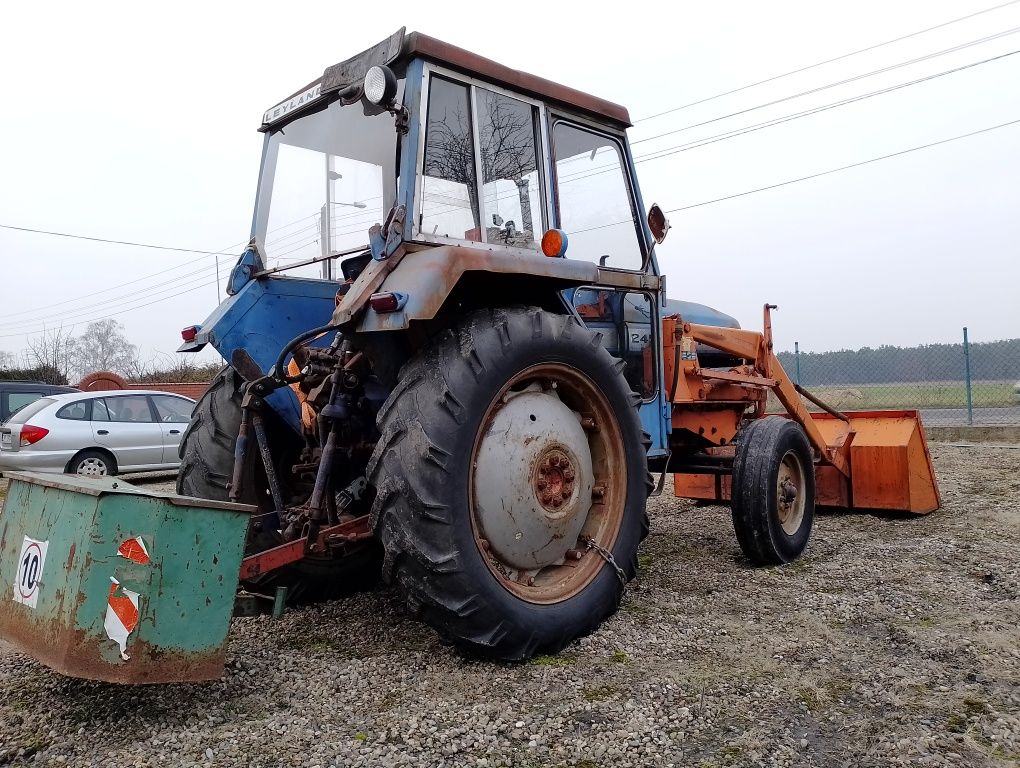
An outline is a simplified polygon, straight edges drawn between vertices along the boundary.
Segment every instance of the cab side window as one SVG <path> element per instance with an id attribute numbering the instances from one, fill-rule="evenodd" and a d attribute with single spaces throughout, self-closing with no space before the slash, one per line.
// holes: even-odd
<path id="1" fill-rule="evenodd" d="M 486 241 L 538 250 L 542 232 L 541 190 L 538 165 L 538 117 L 536 108 L 517 99 L 480 88 L 476 88 L 481 164 L 483 176 L 482 202 Z"/>
<path id="2" fill-rule="evenodd" d="M 422 234 L 480 242 L 478 189 L 475 165 L 475 154 L 468 87 L 434 76 L 430 83 L 425 145 L 424 174 L 422 181 L 422 208 L 420 226 Z"/>
<path id="3" fill-rule="evenodd" d="M 640 270 L 643 264 L 643 254 L 621 148 L 616 140 L 560 121 L 553 128 L 553 149 L 555 168 L 559 225 L 568 235 L 567 257 L 600 263 L 613 268 Z"/>

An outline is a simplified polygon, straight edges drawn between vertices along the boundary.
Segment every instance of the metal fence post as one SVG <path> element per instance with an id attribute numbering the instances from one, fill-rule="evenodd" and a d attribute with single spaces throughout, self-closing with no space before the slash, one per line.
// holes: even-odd
<path id="1" fill-rule="evenodd" d="M 966 401 L 967 407 L 967 421 L 968 425 L 973 425 L 973 411 L 971 374 L 969 352 L 968 330 L 966 326 L 963 329 L 963 345 L 965 368 Z"/>
<path id="2" fill-rule="evenodd" d="M 801 384 L 800 377 L 800 361 L 799 346 L 799 342 L 795 341 L 795 374 L 796 382 L 799 386 Z"/>

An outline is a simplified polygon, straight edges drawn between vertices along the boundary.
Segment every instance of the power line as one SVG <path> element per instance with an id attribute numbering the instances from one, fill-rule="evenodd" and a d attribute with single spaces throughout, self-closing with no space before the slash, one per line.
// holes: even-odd
<path id="1" fill-rule="evenodd" d="M 719 121 L 805 96 L 860 80 L 877 74 L 881 74 L 947 54 L 957 52 L 976 45 L 1020 32 L 1020 26 L 1011 29 L 919 57 L 804 91 L 793 95 L 774 100 L 714 118 L 667 131 L 648 137 L 631 142 L 631 146 L 713 123 Z"/>
<path id="2" fill-rule="evenodd" d="M 1007 2 L 902 36 L 844 54 L 742 86 L 644 117 L 634 120 L 635 124 L 653 119 L 736 93 L 783 78 L 879 48 L 899 42 L 1015 4 L 1020 0 L 1011 0 Z"/>
<path id="3" fill-rule="evenodd" d="M 676 213 L 773 189 L 855 168 L 869 164 L 986 133 L 1009 126 L 1020 124 L 1020 119 L 1017 119 L 967 133 L 850 164 L 836 168 L 733 194 L 684 206 L 668 209 L 665 213 Z M 567 234 L 579 234 L 583 232 L 594 231 L 624 224 L 633 224 L 635 220 L 631 218 L 587 228 Z"/>
<path id="4" fill-rule="evenodd" d="M 92 322 L 111 318 L 128 312 L 147 307 L 166 300 L 178 297 L 197 289 L 214 285 L 216 281 L 212 280 L 202 284 L 193 286 L 185 290 L 139 305 L 118 310 L 99 317 L 94 317 L 78 322 Z M 0 338 L 7 338 L 34 335 L 45 332 L 49 329 L 43 328 L 35 330 L 3 334 L 0 334 Z"/>
<path id="5" fill-rule="evenodd" d="M 832 169 L 743 192 L 668 210 L 669 214 L 740 197 L 828 175 L 914 152 L 982 134 L 1013 125 L 1020 124 L 1020 119 L 1018 119 L 975 131 L 903 150 Z"/>
<path id="6" fill-rule="evenodd" d="M 884 94 L 1015 55 L 1020 54 L 1020 50 L 1015 50 L 1004 54 L 899 84 L 810 109 L 702 138 L 652 151 L 647 154 L 636 156 L 634 160 L 635 164 L 652 161 L 763 129 Z M 565 177 L 560 183 L 570 183 L 613 171 L 620 167 L 617 162 L 580 171 Z"/>
<path id="7" fill-rule="evenodd" d="M 83 240 L 162 250 L 210 255 L 224 255 L 224 251 L 213 252 L 212 251 L 175 247 L 94 237 L 62 232 L 43 230 L 5 224 L 0 224 L 0 228 L 4 229 Z"/>
<path id="8" fill-rule="evenodd" d="M 155 295 L 167 289 L 181 286 L 192 281 L 200 275 L 202 280 L 209 276 L 215 265 L 208 265 L 163 283 L 144 287 L 131 293 L 113 296 L 96 302 L 75 307 L 68 307 L 60 311 L 11 320 L 0 321 L 0 329 L 18 327 L 52 321 L 63 321 L 89 314 L 97 308 L 106 307 L 123 302 L 128 302 Z M 37 313 L 44 308 L 23 311 L 19 314 Z M 79 297 L 78 301 L 85 297 Z"/>

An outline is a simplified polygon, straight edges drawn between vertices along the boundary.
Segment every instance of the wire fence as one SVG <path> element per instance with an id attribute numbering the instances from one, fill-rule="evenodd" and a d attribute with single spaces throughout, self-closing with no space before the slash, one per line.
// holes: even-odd
<path id="1" fill-rule="evenodd" d="M 778 357 L 789 375 L 804 388 L 831 406 L 841 410 L 916 409 L 921 411 L 923 422 L 929 426 L 990 425 L 1020 425 L 1020 338 L 978 343 L 970 342 L 965 327 L 959 342 L 927 345 L 906 348 L 891 346 L 817 353 L 800 351 L 798 343 L 793 351 L 779 353 Z"/>

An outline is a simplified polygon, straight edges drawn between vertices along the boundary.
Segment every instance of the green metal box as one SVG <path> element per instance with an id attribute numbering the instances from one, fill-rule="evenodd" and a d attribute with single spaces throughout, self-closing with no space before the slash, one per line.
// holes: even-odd
<path id="1" fill-rule="evenodd" d="M 9 472 L 10 485 L 0 518 L 0 637 L 54 670 L 70 676 L 125 683 L 149 683 L 205 680 L 220 677 L 249 518 L 255 507 L 148 492 L 117 478 L 89 478 Z"/>

